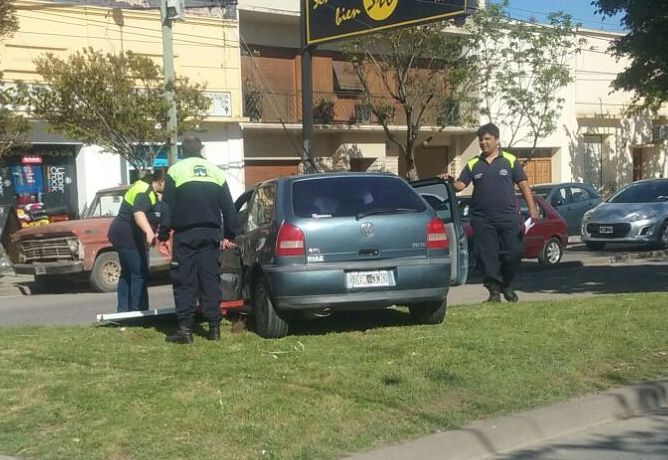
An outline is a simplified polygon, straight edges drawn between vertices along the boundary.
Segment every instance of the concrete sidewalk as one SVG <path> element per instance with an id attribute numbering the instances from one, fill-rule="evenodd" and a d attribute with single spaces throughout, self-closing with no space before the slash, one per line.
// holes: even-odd
<path id="1" fill-rule="evenodd" d="M 374 451 L 348 456 L 346 460 L 406 460 L 410 459 L 431 460 L 481 460 L 497 454 L 529 446 L 570 433 L 575 433 L 597 425 L 636 416 L 668 406 L 668 378 L 658 381 L 621 388 L 560 403 L 548 407 L 474 423 L 460 429 L 431 435 L 399 445 L 385 447 Z"/>

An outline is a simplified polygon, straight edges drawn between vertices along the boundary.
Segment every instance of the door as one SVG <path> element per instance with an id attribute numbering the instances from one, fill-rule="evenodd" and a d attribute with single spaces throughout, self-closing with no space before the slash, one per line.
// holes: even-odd
<path id="1" fill-rule="evenodd" d="M 410 183 L 435 211 L 438 217 L 444 222 L 448 236 L 451 262 L 451 285 L 462 285 L 466 283 L 468 275 L 469 264 L 468 241 L 461 222 L 458 209 L 456 193 L 451 184 L 443 180 L 434 178 L 417 181 Z"/>
<path id="2" fill-rule="evenodd" d="M 633 175 L 633 181 L 637 181 L 643 178 L 643 149 L 633 149 L 632 153 Z"/>
<path id="3" fill-rule="evenodd" d="M 551 176 L 551 165 L 552 161 L 551 158 L 535 158 L 528 160 L 521 160 L 524 170 L 527 176 L 529 185 L 542 184 L 548 183 L 552 181 Z"/>
<path id="4" fill-rule="evenodd" d="M 545 236 L 550 234 L 549 233 L 550 222 L 546 219 L 546 214 L 540 203 L 536 202 L 536 204 L 538 211 L 538 218 L 534 223 L 534 224 L 524 236 L 525 244 L 524 257 L 537 257 L 540 253 L 545 242 Z M 526 210 L 522 209 L 523 220 L 529 218 L 528 208 Z"/>
<path id="5" fill-rule="evenodd" d="M 569 219 L 566 219 L 568 226 L 568 234 L 579 234 L 583 215 L 598 204 L 597 200 L 593 199 L 589 191 L 583 187 L 572 186 L 570 187 L 571 201 Z"/>
<path id="6" fill-rule="evenodd" d="M 221 296 L 223 303 L 227 303 L 243 301 L 243 273 L 242 256 L 246 238 L 245 231 L 248 214 L 248 203 L 252 195 L 253 190 L 249 190 L 240 196 L 235 203 L 235 207 L 237 211 L 238 225 L 240 232 L 235 239 L 236 247 L 226 249 L 221 252 L 219 262 L 221 277 Z"/>
<path id="7" fill-rule="evenodd" d="M 579 225 L 572 206 L 572 196 L 569 187 L 563 186 L 554 189 L 550 197 L 550 203 L 564 220 L 567 222 L 569 234 L 579 233 Z"/>

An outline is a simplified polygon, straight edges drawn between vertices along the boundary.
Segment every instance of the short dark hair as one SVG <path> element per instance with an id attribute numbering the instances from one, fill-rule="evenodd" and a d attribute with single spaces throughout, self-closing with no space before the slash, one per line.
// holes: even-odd
<path id="1" fill-rule="evenodd" d="M 477 129 L 477 134 L 478 138 L 482 138 L 485 134 L 491 134 L 494 138 L 498 139 L 500 135 L 500 133 L 499 129 L 495 124 L 491 123 L 487 123 L 487 124 L 480 126 L 478 130 Z"/>
<path id="2" fill-rule="evenodd" d="M 143 181 L 148 183 L 157 182 L 164 180 L 166 180 L 167 172 L 166 168 L 157 168 L 152 172 L 148 172 L 140 179 Z"/>
<path id="3" fill-rule="evenodd" d="M 190 157 L 201 156 L 201 151 L 203 146 L 200 139 L 194 136 L 188 136 L 183 139 L 181 144 L 183 155 L 186 158 Z"/>

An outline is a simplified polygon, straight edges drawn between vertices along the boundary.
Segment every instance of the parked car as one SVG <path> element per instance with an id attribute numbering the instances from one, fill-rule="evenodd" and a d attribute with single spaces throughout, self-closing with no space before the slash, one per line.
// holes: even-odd
<path id="1" fill-rule="evenodd" d="M 524 258 L 530 259 L 537 258 L 541 264 L 550 266 L 558 264 L 561 260 L 565 248 L 568 242 L 567 223 L 548 202 L 540 196 L 535 197 L 539 217 L 525 235 L 525 243 Z M 474 266 L 473 262 L 475 258 L 473 251 L 472 241 L 474 237 L 473 229 L 469 221 L 469 210 L 471 197 L 460 197 L 458 201 L 461 218 L 470 242 L 471 266 Z M 528 207 L 523 197 L 518 196 L 519 210 L 524 220 L 529 216 Z"/>
<path id="2" fill-rule="evenodd" d="M 601 197 L 591 184 L 570 182 L 569 183 L 539 184 L 532 186 L 532 190 L 535 195 L 544 198 L 564 219 L 567 222 L 569 235 L 579 235 L 582 219 L 585 213 L 596 206 L 604 200 Z"/>
<path id="3" fill-rule="evenodd" d="M 242 298 L 247 312 L 253 317 L 256 331 L 263 337 L 280 337 L 286 335 L 294 315 L 303 312 L 326 314 L 338 310 L 382 309 L 394 305 L 406 305 L 414 322 L 431 324 L 443 322 L 446 312 L 448 291 L 451 285 L 465 283 L 467 274 L 466 240 L 455 209 L 456 197 L 451 186 L 440 180 L 415 185 L 419 187 L 433 186 L 443 204 L 437 214 L 406 181 L 394 175 L 375 173 L 334 173 L 284 177 L 263 182 L 244 193 L 235 201 L 243 230 L 236 238 L 237 248 L 224 251 L 221 262 L 221 283 L 226 302 Z"/>
<path id="4" fill-rule="evenodd" d="M 581 230 L 582 238 L 588 248 L 594 250 L 602 250 L 607 243 L 633 243 L 650 245 L 663 249 L 668 248 L 668 179 L 649 179 L 631 183 L 620 189 L 607 200 L 588 212 L 584 215 Z"/>
<path id="5" fill-rule="evenodd" d="M 19 274 L 32 274 L 42 289 L 49 289 L 62 283 L 64 277 L 87 277 L 92 288 L 99 292 L 115 292 L 120 273 L 120 265 L 118 257 L 107 237 L 109 227 L 113 219 L 117 214 L 128 186 L 121 186 L 99 191 L 89 207 L 85 210 L 80 219 L 52 223 L 45 225 L 18 230 L 18 223 L 8 224 L 3 235 L 3 244 L 11 260 L 13 271 Z M 169 269 L 169 259 L 153 248 L 150 252 L 150 267 L 153 271 Z M 6 229 L 11 226 L 11 230 Z"/>

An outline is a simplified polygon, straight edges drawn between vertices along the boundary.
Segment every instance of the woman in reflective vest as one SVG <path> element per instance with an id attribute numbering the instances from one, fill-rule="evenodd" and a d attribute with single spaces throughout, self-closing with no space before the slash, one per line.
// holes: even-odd
<path id="1" fill-rule="evenodd" d="M 111 224 L 108 234 L 109 239 L 118 254 L 121 267 L 121 272 L 117 289 L 117 312 L 124 312 L 148 309 L 149 248 L 155 244 L 157 225 L 154 218 L 159 204 L 159 194 L 163 193 L 166 174 L 165 169 L 158 169 L 153 173 L 147 175 L 132 185 L 125 194 L 118 214 Z"/>

